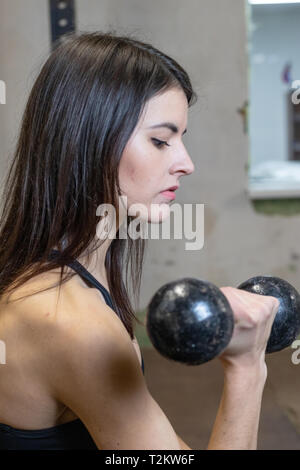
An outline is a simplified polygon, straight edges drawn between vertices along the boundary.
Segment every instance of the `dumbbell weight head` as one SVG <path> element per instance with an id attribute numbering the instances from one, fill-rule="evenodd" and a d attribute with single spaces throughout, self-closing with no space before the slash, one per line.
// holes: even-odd
<path id="1" fill-rule="evenodd" d="M 154 347 L 165 357 L 189 365 L 199 365 L 212 359 L 221 353 L 227 346 L 233 333 L 234 319 L 231 307 L 227 299 L 218 287 L 209 282 L 193 278 L 183 278 L 164 285 L 156 292 L 149 303 L 146 315 L 146 326 L 149 337 Z"/>
<path id="2" fill-rule="evenodd" d="M 300 333 L 300 296 L 296 289 L 288 282 L 277 277 L 269 276 L 257 276 L 252 278 L 251 278 L 239 285 L 238 288 L 252 293 L 263 295 L 276 297 L 279 301 L 280 305 L 272 326 L 270 337 L 267 344 L 266 352 L 269 353 L 279 351 L 291 345 L 294 340 Z"/>

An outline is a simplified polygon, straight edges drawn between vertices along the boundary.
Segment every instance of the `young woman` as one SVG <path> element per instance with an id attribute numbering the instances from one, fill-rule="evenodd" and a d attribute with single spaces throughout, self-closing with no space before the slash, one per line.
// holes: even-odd
<path id="1" fill-rule="evenodd" d="M 194 165 L 181 139 L 186 130 L 188 109 L 196 97 L 187 74 L 178 63 L 152 46 L 128 36 L 95 32 L 71 36 L 50 55 L 35 82 L 28 100 L 14 157 L 5 186 L 0 232 L 0 337 L 6 346 L 6 364 L 0 365 L 0 449 L 191 449 L 176 433 L 163 411 L 149 393 L 144 377 L 141 353 L 134 334 L 134 306 L 130 299 L 138 299 L 145 243 L 143 238 L 121 238 L 118 233 L 124 222 L 135 220 L 129 209 L 136 203 L 141 203 L 140 220 L 157 224 L 169 216 L 169 200 L 162 192 L 180 184 L 180 178 L 194 172 Z M 208 449 L 255 449 L 262 395 L 266 377 L 265 348 L 278 305 L 277 299 L 249 293 L 225 286 L 222 290 L 234 309 L 236 323 L 233 339 L 220 359 L 224 368 L 224 389 Z M 99 237 L 99 215 L 96 209 L 103 204 L 110 204 L 115 208 L 118 222 L 115 237 Z M 127 198 L 127 208 L 119 210 L 120 195 Z"/>

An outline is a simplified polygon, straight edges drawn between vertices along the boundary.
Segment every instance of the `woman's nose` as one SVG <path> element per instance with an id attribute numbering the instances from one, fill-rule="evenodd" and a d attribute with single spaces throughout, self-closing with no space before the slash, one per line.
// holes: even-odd
<path id="1" fill-rule="evenodd" d="M 185 148 L 181 154 L 180 154 L 179 158 L 176 159 L 176 163 L 172 164 L 172 169 L 174 173 L 179 172 L 181 172 L 188 175 L 194 172 L 195 168 L 195 167 L 191 158 Z"/>
<path id="2" fill-rule="evenodd" d="M 193 162 L 189 154 L 187 152 L 186 163 L 186 173 L 189 174 L 193 173 L 195 169 L 194 163 Z"/>

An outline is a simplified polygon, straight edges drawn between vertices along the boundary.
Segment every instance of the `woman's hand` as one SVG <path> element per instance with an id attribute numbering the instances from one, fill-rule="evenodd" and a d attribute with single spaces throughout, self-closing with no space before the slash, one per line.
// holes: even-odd
<path id="1" fill-rule="evenodd" d="M 234 330 L 233 335 L 229 344 L 225 350 L 219 357 L 223 366 L 228 366 L 232 365 L 244 367 L 253 366 L 264 363 L 266 346 L 271 332 L 272 325 L 279 307 L 279 301 L 275 297 L 256 294 L 247 292 L 243 290 L 231 287 L 223 287 L 219 288 L 226 297 L 230 304 L 234 314 Z"/>

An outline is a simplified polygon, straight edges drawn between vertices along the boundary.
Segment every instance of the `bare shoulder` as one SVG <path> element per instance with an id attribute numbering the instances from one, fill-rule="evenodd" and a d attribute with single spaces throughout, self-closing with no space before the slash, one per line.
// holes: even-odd
<path id="1" fill-rule="evenodd" d="M 87 289 L 72 285 L 69 285 L 67 290 L 64 291 L 55 310 L 55 314 L 49 314 L 48 319 L 52 326 L 51 329 L 55 334 L 52 351 L 54 360 L 59 360 L 63 370 L 64 366 L 68 368 L 72 364 L 79 364 L 81 359 L 87 362 L 86 372 L 88 372 L 89 364 L 93 367 L 108 364 L 109 360 L 108 356 L 113 356 L 114 351 L 124 347 L 129 347 L 133 355 L 134 359 L 138 362 L 137 356 L 129 334 L 122 322 L 115 312 L 105 302 L 100 300 L 96 289 L 89 288 Z"/>
<path id="2" fill-rule="evenodd" d="M 13 309 L 17 312 L 20 311 L 29 313 L 35 311 L 35 306 L 40 312 L 45 305 L 46 306 L 48 301 L 55 298 L 58 293 L 58 286 L 55 285 L 59 282 L 60 273 L 60 269 L 55 269 L 36 275 L 19 286 L 18 286 L 1 296 L 1 306 L 7 309 Z M 67 292 L 74 283 L 72 279 L 62 285 L 62 291 Z M 14 286 L 17 285 L 15 281 Z"/>
<path id="3" fill-rule="evenodd" d="M 16 289 L 9 297 L 9 302 L 6 306 L 13 308 L 29 320 L 36 321 L 46 319 L 48 323 L 52 323 L 58 326 L 69 320 L 77 321 L 76 316 L 80 315 L 81 320 L 90 317 L 95 310 L 95 306 L 103 305 L 107 312 L 109 311 L 104 299 L 98 289 L 87 287 L 84 281 L 72 270 L 67 267 L 67 271 L 73 273 L 73 277 L 59 287 L 60 273 L 60 269 L 54 269 L 38 275 L 34 277 Z M 1 302 L 5 304 L 7 298 L 4 297 Z M 92 313 L 87 317 L 87 311 Z M 110 313 L 113 310 L 109 309 Z"/>
<path id="4" fill-rule="evenodd" d="M 73 342 L 76 332 L 80 332 L 80 339 L 85 338 L 91 344 L 93 335 L 106 334 L 108 329 L 116 334 L 121 334 L 130 340 L 140 363 L 141 363 L 141 352 L 135 337 L 131 339 L 123 324 L 115 312 L 107 305 L 103 296 L 99 290 L 88 286 L 82 278 L 69 267 L 65 267 L 65 273 L 70 272 L 74 276 L 59 286 L 60 275 L 61 269 L 57 268 L 35 276 L 8 295 L 3 295 L 0 301 L 0 326 L 2 334 L 6 331 L 8 340 L 10 331 L 15 336 L 14 331 L 19 330 L 20 350 L 24 349 L 27 345 L 29 349 L 37 351 L 37 355 L 40 359 L 41 369 L 47 371 L 51 355 L 51 351 L 59 353 L 61 344 L 63 344 L 62 350 L 65 355 L 68 349 L 73 350 Z M 5 327 L 9 324 L 9 329 Z M 44 354 L 40 354 L 41 350 Z"/>
<path id="5" fill-rule="evenodd" d="M 35 276 L 18 287 L 10 293 L 2 296 L 1 301 L 1 307 L 6 310 L 10 309 L 15 311 L 16 315 L 18 313 L 28 321 L 39 322 L 45 319 L 49 322 L 54 321 L 58 323 L 66 315 L 71 312 L 72 308 L 77 304 L 85 303 L 88 299 L 99 300 L 99 293 L 96 289 L 88 288 L 76 273 L 68 268 L 67 270 L 75 275 L 71 278 L 59 286 L 60 276 L 60 269 L 57 268 Z"/>
<path id="6" fill-rule="evenodd" d="M 134 354 L 134 358 L 140 368 L 139 358 L 140 352 L 138 345 L 134 344 L 122 322 L 113 310 L 99 296 L 100 292 L 96 289 L 83 286 L 76 277 L 58 287 L 51 287 L 59 282 L 59 272 L 52 271 L 32 279 L 14 291 L 11 297 L 12 302 L 6 304 L 3 298 L 0 304 L 0 328 L 2 336 L 8 345 L 15 344 L 16 331 L 19 339 L 17 345 L 19 357 L 27 364 L 28 369 L 31 363 L 34 368 L 34 375 L 42 386 L 56 400 L 55 387 L 60 373 L 66 377 L 66 370 L 70 367 L 78 367 L 80 373 L 80 361 L 84 360 L 92 366 L 96 359 L 99 373 L 100 358 L 104 367 L 108 362 L 107 355 L 113 354 L 114 345 L 126 344 Z M 35 357 L 34 363 L 28 358 Z"/>
<path id="7" fill-rule="evenodd" d="M 3 297 L 0 303 L 1 323 L 3 332 L 7 330 L 7 334 L 17 330 L 22 339 L 22 348 L 26 347 L 27 342 L 33 352 L 37 350 L 42 370 L 47 370 L 50 360 L 59 359 L 58 355 L 62 353 L 66 355 L 74 351 L 77 335 L 83 340 L 84 338 L 92 345 L 94 335 L 100 335 L 102 331 L 113 330 L 117 331 L 116 325 L 122 329 L 122 323 L 113 310 L 109 308 L 97 289 L 86 287 L 80 281 L 79 277 L 75 276 L 58 288 L 60 270 L 53 270 L 34 277 L 11 293 L 7 304 L 7 298 Z"/>

